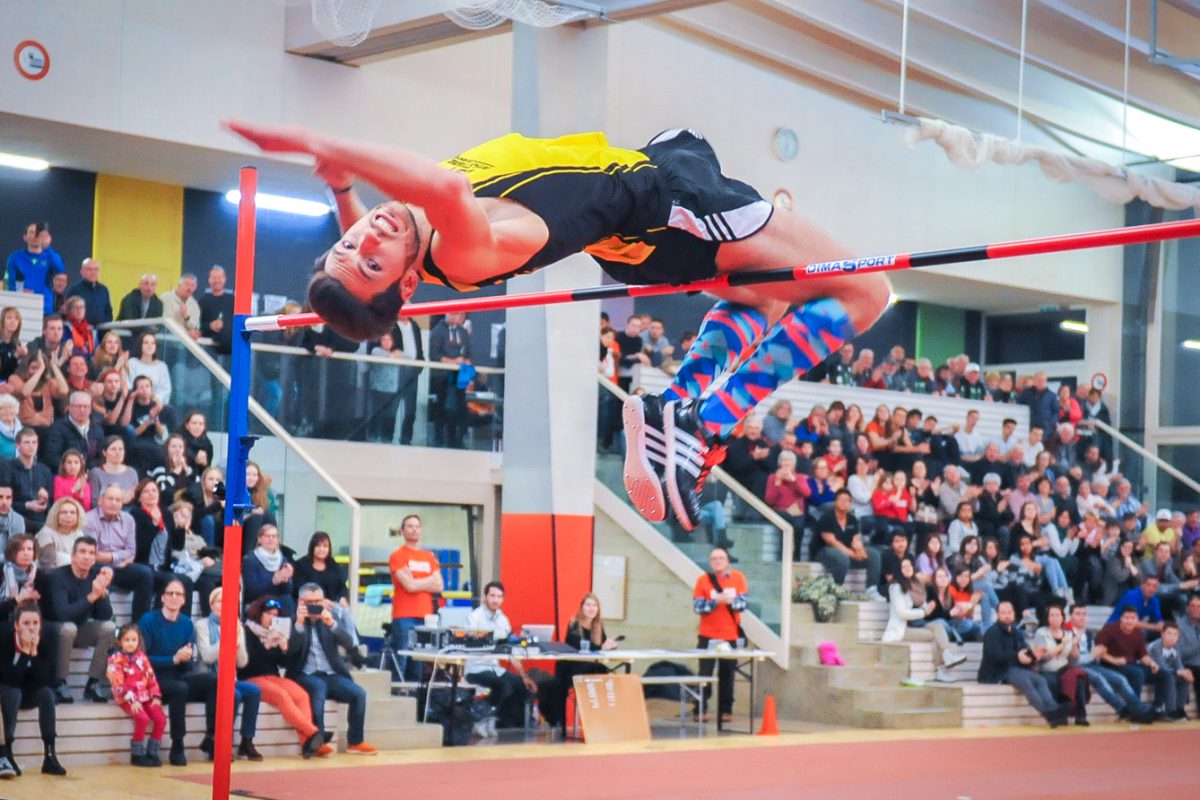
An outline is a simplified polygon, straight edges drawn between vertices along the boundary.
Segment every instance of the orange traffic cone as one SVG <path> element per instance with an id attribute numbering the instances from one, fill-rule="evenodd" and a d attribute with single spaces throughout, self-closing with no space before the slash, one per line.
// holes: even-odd
<path id="1" fill-rule="evenodd" d="M 779 730 L 777 724 L 776 702 L 773 695 L 768 695 L 764 705 L 762 727 L 757 735 L 779 735 Z"/>

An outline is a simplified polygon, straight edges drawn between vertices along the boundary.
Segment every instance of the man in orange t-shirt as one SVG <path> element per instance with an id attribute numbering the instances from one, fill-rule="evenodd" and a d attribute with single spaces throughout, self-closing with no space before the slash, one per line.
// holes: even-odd
<path id="1" fill-rule="evenodd" d="M 710 571 L 697 579 L 693 595 L 693 610 L 700 615 L 698 649 L 708 649 L 710 642 L 726 642 L 736 647 L 740 638 L 740 616 L 747 605 L 748 587 L 745 576 L 739 571 L 730 568 L 729 554 L 722 548 L 714 548 L 709 555 Z M 718 673 L 718 711 L 722 722 L 732 721 L 735 661 L 721 658 Z M 699 671 L 702 676 L 711 676 L 716 666 L 716 659 L 701 659 Z M 711 693 L 710 686 L 704 689 L 706 702 Z"/>
<path id="2" fill-rule="evenodd" d="M 412 513 L 404 518 L 401 525 L 401 533 L 406 542 L 389 557 L 389 569 L 393 584 L 392 607 L 392 620 L 389 636 L 389 646 L 396 650 L 407 650 L 409 645 L 409 634 L 412 629 L 423 624 L 425 615 L 436 613 L 437 608 L 434 595 L 443 592 L 443 581 L 438 562 L 433 552 L 418 548 L 422 531 L 421 518 Z M 415 665 L 406 657 L 400 656 L 393 660 L 393 680 L 417 680 Z"/>

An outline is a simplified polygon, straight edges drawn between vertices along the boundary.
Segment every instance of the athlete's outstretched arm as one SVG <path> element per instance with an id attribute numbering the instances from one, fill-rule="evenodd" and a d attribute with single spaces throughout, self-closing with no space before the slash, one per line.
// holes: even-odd
<path id="1" fill-rule="evenodd" d="M 387 148 L 328 137 L 294 126 L 259 125 L 231 120 L 224 123 L 229 129 L 259 146 L 263 151 L 308 154 L 316 159 L 318 170 L 335 169 L 351 174 L 376 186 L 390 197 L 420 206 L 436 230 L 454 230 L 455 250 L 489 249 L 494 244 L 489 221 L 472 193 L 469 181 L 461 174 L 444 168 L 426 158 L 400 148 Z"/>

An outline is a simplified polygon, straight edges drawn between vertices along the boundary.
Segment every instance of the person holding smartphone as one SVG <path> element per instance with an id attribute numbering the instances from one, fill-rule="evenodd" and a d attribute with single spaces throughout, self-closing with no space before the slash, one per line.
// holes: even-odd
<path id="1" fill-rule="evenodd" d="M 702 650 L 710 649 L 711 643 L 727 642 L 732 646 L 745 646 L 745 637 L 740 624 L 741 613 L 747 606 L 749 593 L 746 578 L 740 571 L 731 568 L 728 552 L 721 548 L 715 548 L 710 552 L 709 563 L 710 571 L 698 578 L 693 592 L 693 609 L 700 617 L 697 648 Z M 718 711 L 722 723 L 732 721 L 735 661 L 721 658 L 718 674 Z M 710 677 L 716 667 L 716 659 L 701 659 L 699 669 L 701 675 Z M 712 688 L 705 686 L 705 700 L 709 697 Z"/>

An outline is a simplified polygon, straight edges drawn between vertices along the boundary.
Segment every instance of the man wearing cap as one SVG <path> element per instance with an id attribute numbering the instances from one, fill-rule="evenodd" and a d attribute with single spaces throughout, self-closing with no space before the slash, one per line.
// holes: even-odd
<path id="1" fill-rule="evenodd" d="M 1156 512 L 1154 522 L 1150 524 L 1143 530 L 1136 549 L 1142 552 L 1143 556 L 1147 558 L 1151 557 L 1159 544 L 1168 544 L 1172 555 L 1178 554 L 1181 544 L 1179 532 L 1171 525 L 1172 519 L 1171 509 L 1161 508 Z"/>
<path id="2" fill-rule="evenodd" d="M 963 380 L 959 387 L 959 396 L 966 400 L 977 401 L 992 400 L 984 382 L 980 379 L 981 371 L 979 364 L 970 361 L 966 367 Z"/>

